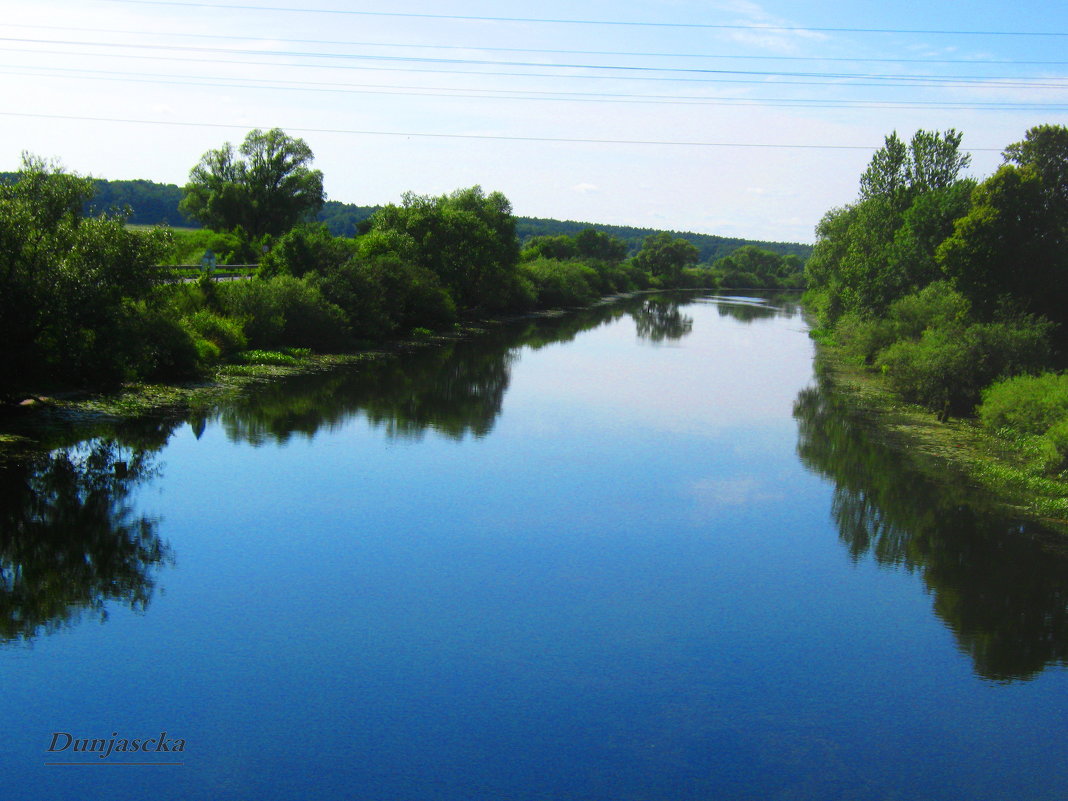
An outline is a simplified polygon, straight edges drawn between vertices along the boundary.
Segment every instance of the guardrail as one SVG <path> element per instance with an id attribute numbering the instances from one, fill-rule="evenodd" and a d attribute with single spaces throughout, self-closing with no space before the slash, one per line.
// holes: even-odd
<path id="1" fill-rule="evenodd" d="M 209 271 L 205 271 L 204 267 L 199 264 L 188 264 L 184 265 L 156 265 L 154 269 L 170 272 L 170 276 L 164 280 L 168 282 L 185 282 L 198 280 L 206 274 L 216 281 L 250 278 L 258 268 L 259 264 L 237 264 L 221 265 Z"/>

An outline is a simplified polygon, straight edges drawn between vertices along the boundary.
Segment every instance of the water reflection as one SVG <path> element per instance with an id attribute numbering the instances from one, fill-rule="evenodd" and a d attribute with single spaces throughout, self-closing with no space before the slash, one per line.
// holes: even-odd
<path id="1" fill-rule="evenodd" d="M 654 343 L 660 343 L 666 341 L 678 341 L 692 332 L 693 319 L 681 313 L 679 298 L 655 296 L 646 300 L 631 312 L 636 326 L 637 334 L 640 339 Z"/>
<path id="2" fill-rule="evenodd" d="M 570 341 L 579 334 L 630 314 L 641 338 L 654 342 L 678 340 L 692 332 L 693 320 L 679 311 L 696 296 L 642 296 L 560 317 L 536 317 L 496 327 L 491 335 L 444 343 L 328 372 L 299 375 L 250 387 L 242 397 L 215 408 L 199 408 L 180 415 L 119 419 L 84 416 L 20 430 L 37 444 L 33 451 L 0 459 L 0 642 L 26 641 L 90 615 L 105 619 L 109 602 L 143 612 L 154 593 L 156 572 L 174 558 L 169 547 L 159 539 L 157 521 L 134 513 L 128 500 L 133 488 L 157 472 L 153 459 L 178 427 L 188 423 L 197 439 L 217 420 L 231 440 L 258 445 L 287 442 L 292 436 L 314 437 L 321 429 L 335 429 L 359 414 L 392 437 L 417 439 L 429 430 L 456 439 L 487 436 L 499 417 L 513 366 L 523 348 L 535 349 Z"/>
<path id="3" fill-rule="evenodd" d="M 158 537 L 156 520 L 134 514 L 126 500 L 132 488 L 154 472 L 152 450 L 123 444 L 117 439 L 98 439 L 56 450 L 0 460 L 0 642 L 27 641 L 75 622 L 86 615 L 107 619 L 106 603 L 113 601 L 136 611 L 145 611 L 153 594 L 157 570 L 172 559 L 170 548 Z"/>
<path id="4" fill-rule="evenodd" d="M 729 317 L 740 322 L 748 324 L 760 319 L 779 317 L 793 318 L 801 313 L 796 294 L 780 294 L 770 293 L 765 297 L 758 298 L 743 296 L 717 296 L 704 302 L 715 302 L 720 317 Z"/>
<path id="5" fill-rule="evenodd" d="M 295 435 L 312 438 L 320 429 L 332 430 L 359 414 L 390 437 L 418 440 L 429 430 L 457 440 L 469 435 L 477 438 L 489 435 L 500 412 L 510 381 L 512 366 L 523 347 L 535 349 L 572 340 L 575 336 L 630 313 L 637 320 L 648 301 L 639 300 L 621 304 L 600 306 L 579 313 L 556 317 L 537 317 L 500 326 L 490 335 L 454 341 L 371 360 L 348 369 L 296 376 L 255 387 L 242 398 L 213 412 L 231 440 L 260 445 L 269 442 L 285 442 Z M 665 321 L 678 316 L 678 301 L 662 304 Z M 190 420 L 195 432 L 204 430 L 205 417 Z"/>
<path id="6" fill-rule="evenodd" d="M 870 555 L 878 564 L 919 571 L 934 600 L 934 611 L 955 636 L 960 648 L 972 658 L 976 674 L 992 681 L 1030 680 L 1049 665 L 1068 663 L 1068 557 L 1061 542 L 1034 526 L 1011 521 L 978 507 L 975 490 L 888 446 L 821 380 L 818 386 L 801 391 L 793 411 L 799 425 L 798 453 L 806 466 L 836 482 L 832 511 L 841 539 L 855 561 Z"/>

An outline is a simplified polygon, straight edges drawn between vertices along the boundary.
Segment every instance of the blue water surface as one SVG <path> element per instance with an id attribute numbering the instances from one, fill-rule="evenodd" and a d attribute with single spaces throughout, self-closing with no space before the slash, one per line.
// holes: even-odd
<path id="1" fill-rule="evenodd" d="M 816 392 L 812 345 L 793 305 L 706 297 L 659 308 L 661 328 L 623 309 L 602 315 L 568 339 L 553 320 L 523 324 L 539 335 L 528 345 L 514 326 L 485 335 L 480 344 L 452 343 L 454 355 L 410 379 L 389 377 L 389 402 L 360 400 L 310 425 L 307 409 L 225 411 L 174 426 L 148 475 L 127 496 L 132 516 L 147 518 L 171 554 L 151 568 L 151 598 L 144 609 L 114 599 L 0 648 L 2 758 L 6 799 L 366 799 L 370 801 L 768 799 L 1060 799 L 1068 797 L 1065 630 L 1054 621 L 1020 637 L 976 596 L 974 579 L 958 574 L 977 538 L 1021 537 L 1020 550 L 1048 566 L 1026 600 L 1037 620 L 1065 616 L 1065 563 L 1016 529 L 950 501 L 908 506 L 924 479 L 893 469 L 834 468 L 819 454 L 843 451 L 852 434 L 826 430 L 839 417 L 798 412 L 799 392 Z M 182 738 L 183 752 L 99 755 L 47 752 L 53 731 L 89 738 Z M 455 412 L 428 412 L 415 380 L 437 382 L 432 395 Z M 395 358 L 396 368 L 436 357 L 420 351 Z M 857 524 L 874 533 L 879 547 L 858 543 Z M 1018 603 L 1014 597 L 992 599 L 993 609 Z"/>

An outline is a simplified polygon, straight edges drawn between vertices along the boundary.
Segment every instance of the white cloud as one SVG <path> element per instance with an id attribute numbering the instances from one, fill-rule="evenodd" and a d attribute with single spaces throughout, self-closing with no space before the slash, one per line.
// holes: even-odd
<path id="1" fill-rule="evenodd" d="M 586 194 L 595 193 L 599 191 L 599 187 L 595 184 L 582 182 L 571 187 L 571 191 L 576 193 L 585 195 Z"/>
<path id="2" fill-rule="evenodd" d="M 783 492 L 766 486 L 765 482 L 756 477 L 741 477 L 728 479 L 704 479 L 694 482 L 690 487 L 690 493 L 702 509 L 709 510 L 726 506 L 746 506 L 764 502 L 781 500 L 784 496 Z"/>

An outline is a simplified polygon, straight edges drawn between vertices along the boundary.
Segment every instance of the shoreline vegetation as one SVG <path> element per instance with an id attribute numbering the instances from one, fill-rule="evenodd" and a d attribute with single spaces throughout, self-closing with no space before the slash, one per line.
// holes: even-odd
<path id="1" fill-rule="evenodd" d="M 22 449 L 35 450 L 35 437 L 5 429 L 14 428 L 42 433 L 52 428 L 71 424 L 128 420 L 143 417 L 206 411 L 218 405 L 235 399 L 250 388 L 281 379 L 329 371 L 378 359 L 396 358 L 419 348 L 433 347 L 484 334 L 495 326 L 531 319 L 556 317 L 645 295 L 656 295 L 664 290 L 646 289 L 604 296 L 582 306 L 536 310 L 525 313 L 470 320 L 442 330 L 417 329 L 412 336 L 377 342 L 365 342 L 360 348 L 338 353 L 315 353 L 307 348 L 284 347 L 276 350 L 245 351 L 234 355 L 234 360 L 207 368 L 191 380 L 163 382 L 131 382 L 106 389 L 82 389 L 30 396 L 18 403 L 0 407 L 0 456 L 17 455 Z"/>
<path id="2" fill-rule="evenodd" d="M 909 142 L 889 134 L 861 177 L 859 199 L 825 214 L 817 229 L 817 242 L 806 266 L 805 308 L 811 316 L 824 379 L 844 389 L 849 402 L 873 419 L 898 449 L 951 467 L 1007 507 L 1064 533 L 1068 528 L 1068 294 L 1068 127 L 1042 124 L 1027 131 L 1023 140 L 1005 147 L 1002 167 L 984 181 L 961 177 L 971 158 L 960 149 L 961 133 L 917 131 Z"/>
<path id="3" fill-rule="evenodd" d="M 1016 514 L 1068 533 L 1068 372 L 1068 211 L 1068 128 L 1041 125 L 1005 150 L 1005 165 L 984 182 L 959 177 L 968 162 L 958 132 L 918 132 L 908 144 L 891 134 L 861 177 L 858 201 L 824 215 L 810 260 L 746 245 L 712 263 L 701 263 L 694 243 L 665 231 L 648 235 L 637 249 L 599 229 L 535 236 L 521 242 L 508 198 L 477 186 L 436 197 L 406 193 L 401 202 L 376 209 L 353 236 L 334 236 L 324 224 L 306 222 L 324 204 L 321 173 L 312 169 L 308 146 L 279 130 L 251 132 L 238 150 L 229 145 L 206 154 L 191 172 L 182 209 L 208 227 L 194 232 L 129 226 L 124 215 L 83 216 L 95 184 L 28 155 L 16 180 L 0 180 L 0 241 L 7 261 L 0 273 L 0 332 L 12 355 L 0 368 L 0 413 L 14 419 L 42 407 L 61 417 L 135 415 L 215 404 L 250 384 L 351 363 L 470 335 L 494 321 L 560 313 L 646 292 L 682 290 L 804 290 L 803 304 L 813 320 L 817 375 L 842 397 L 841 412 L 868 419 L 894 447 L 928 464 L 927 474 L 949 467 Z M 207 245 L 257 269 L 247 280 L 214 282 L 207 272 L 197 281 L 174 283 L 166 259 Z M 0 429 L 0 451 L 25 441 Z"/>
<path id="4" fill-rule="evenodd" d="M 1036 467 L 1036 444 L 1033 438 L 1013 436 L 1007 431 L 991 432 L 976 418 L 939 419 L 939 415 L 920 405 L 906 401 L 890 387 L 883 377 L 858 364 L 838 345 L 817 339 L 814 369 L 818 381 L 829 390 L 838 414 L 847 415 L 876 439 L 903 455 L 919 472 L 935 481 L 943 481 L 947 469 L 984 494 L 991 504 L 1012 516 L 1033 522 L 1063 535 L 1068 535 L 1068 473 L 1049 475 Z"/>
<path id="5" fill-rule="evenodd" d="M 0 364 L 0 408 L 76 390 L 102 392 L 130 384 L 185 384 L 226 366 L 280 366 L 300 355 L 347 353 L 466 328 L 473 320 L 589 305 L 602 296 L 639 291 L 730 285 L 775 288 L 802 286 L 803 259 L 746 245 L 712 263 L 699 263 L 700 251 L 691 241 L 664 231 L 648 235 L 635 252 L 626 242 L 595 228 L 519 240 L 511 204 L 503 194 L 476 186 L 435 197 L 405 193 L 400 203 L 377 208 L 355 236 L 334 236 L 323 223 L 309 222 L 325 202 L 322 172 L 310 168 L 313 156 L 306 143 L 277 129 L 251 131 L 238 149 L 229 144 L 205 154 L 192 170 L 180 208 L 206 227 L 198 232 L 128 226 L 129 213 L 86 216 L 95 182 L 25 154 L 21 173 L 0 181 L 0 336 L 9 354 Z M 200 279 L 176 281 L 172 260 L 192 245 L 206 267 Z M 246 280 L 214 281 L 210 272 L 219 263 L 255 265 L 255 274 Z"/>

